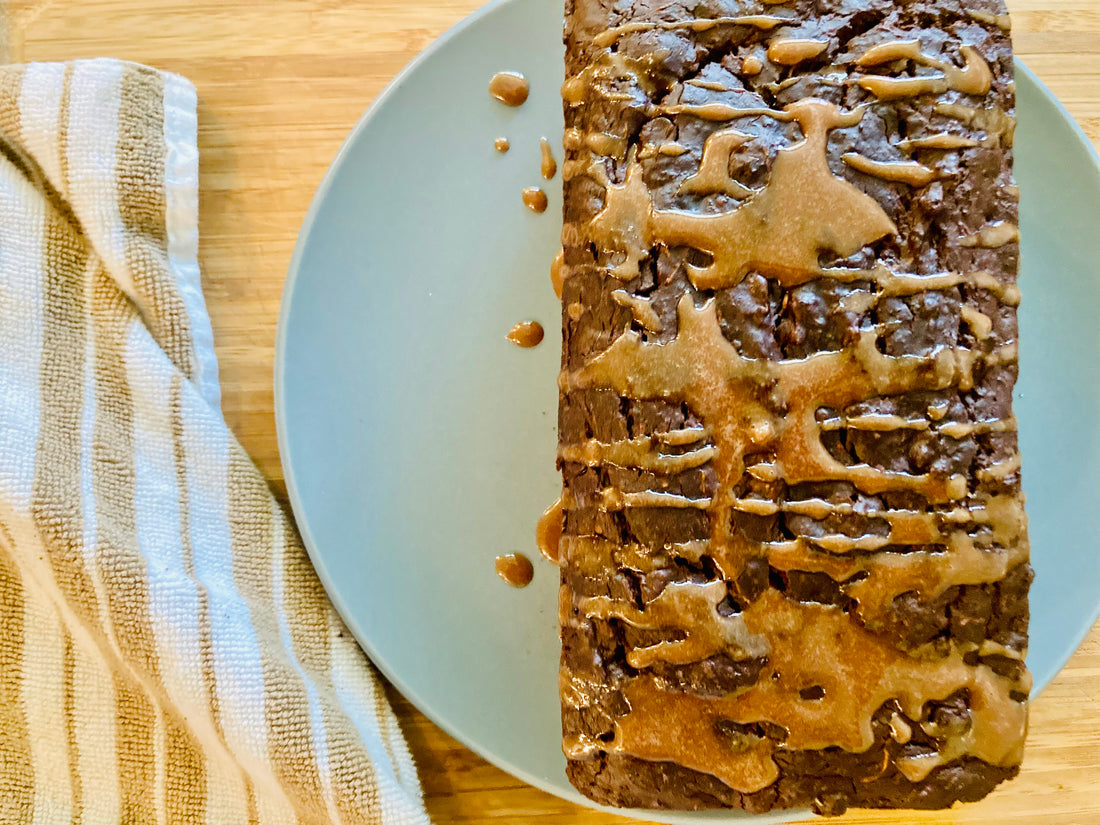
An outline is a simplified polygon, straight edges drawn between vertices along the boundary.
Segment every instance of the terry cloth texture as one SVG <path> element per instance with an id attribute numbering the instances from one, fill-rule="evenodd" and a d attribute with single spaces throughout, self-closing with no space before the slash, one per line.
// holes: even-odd
<path id="1" fill-rule="evenodd" d="M 222 419 L 210 323 L 203 303 L 197 260 L 196 90 L 182 78 L 112 59 L 0 68 L 0 823 L 333 823 L 384 825 L 427 823 L 415 769 L 380 683 L 328 602 L 290 520 Z"/>

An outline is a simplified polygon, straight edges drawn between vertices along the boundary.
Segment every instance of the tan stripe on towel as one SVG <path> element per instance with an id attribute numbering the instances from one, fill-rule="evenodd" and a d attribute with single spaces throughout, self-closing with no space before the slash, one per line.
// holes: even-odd
<path id="1" fill-rule="evenodd" d="M 57 583 L 67 602 L 88 627 L 97 627 L 100 621 L 99 606 L 93 581 L 86 570 L 83 554 L 83 517 L 75 491 L 81 490 L 81 439 L 84 402 L 83 358 L 76 355 L 85 351 L 87 333 L 83 283 L 72 273 L 85 273 L 89 264 L 86 247 L 70 222 L 54 209 L 47 216 L 42 254 L 42 298 L 43 332 L 40 374 L 40 421 L 33 490 L 33 513 Z"/>
<path id="2" fill-rule="evenodd" d="M 83 815 L 83 785 L 79 767 L 79 748 L 77 740 L 75 712 L 75 654 L 72 635 L 66 627 L 63 636 L 63 710 L 65 735 L 68 752 L 69 780 L 70 778 L 72 811 L 71 819 L 72 825 L 80 825 Z"/>
<path id="3" fill-rule="evenodd" d="M 6 136 L 22 135 L 22 119 L 18 103 L 21 96 L 25 67 L 18 67 L 0 72 L 0 152 L 30 179 L 32 174 L 28 167 L 28 162 L 22 149 L 11 145 Z"/>
<path id="4" fill-rule="evenodd" d="M 202 825 L 205 821 L 207 789 L 206 767 L 202 752 L 193 745 L 189 732 L 170 716 L 165 716 L 167 752 L 166 757 L 165 795 L 166 822 L 170 825 Z"/>
<path id="5" fill-rule="evenodd" d="M 66 210 L 70 209 L 69 202 L 71 187 L 69 176 L 68 142 L 69 134 L 69 119 L 71 92 L 74 69 L 74 64 L 68 62 L 63 71 L 62 86 L 58 119 L 58 159 L 60 168 L 59 195 L 66 203 Z"/>
<path id="6" fill-rule="evenodd" d="M 375 778 L 375 769 L 364 750 L 358 734 L 344 716 L 344 724 L 339 724 L 331 706 L 326 703 L 325 717 L 329 748 L 329 760 L 332 768 L 337 805 L 345 822 L 378 825 L 382 822 L 378 790 Z"/>
<path id="7" fill-rule="evenodd" d="M 196 575 L 190 527 L 191 513 L 187 461 L 182 408 L 183 377 L 177 372 L 172 379 L 170 390 L 170 413 L 176 481 L 179 497 L 180 538 L 182 563 L 186 574 L 195 582 L 198 602 L 198 614 L 197 618 L 202 675 L 213 726 L 219 741 L 227 754 L 231 753 L 222 723 L 217 686 L 208 592 Z M 240 769 L 240 779 L 246 799 L 248 823 L 254 825 L 258 820 L 254 783 L 243 765 Z"/>
<path id="8" fill-rule="evenodd" d="M 203 681 L 208 699 L 213 726 L 222 744 L 226 741 L 222 724 L 217 690 L 209 606 L 209 594 L 197 579 L 191 537 L 189 483 L 187 475 L 188 468 L 183 428 L 181 391 L 183 378 L 177 373 L 173 375 L 170 390 L 170 399 L 173 452 L 179 501 L 180 536 L 182 565 L 186 574 L 195 581 L 198 604 L 198 620 L 199 644 Z"/>
<path id="9" fill-rule="evenodd" d="M 156 710 L 142 689 L 134 687 L 126 676 L 116 675 L 114 682 L 116 701 L 116 730 L 119 778 L 121 797 L 121 822 L 153 825 L 158 822 L 156 777 L 157 769 L 156 731 L 157 721 Z"/>
<path id="10" fill-rule="evenodd" d="M 122 822 L 117 749 L 117 699 L 114 692 L 116 677 L 110 668 L 119 666 L 114 656 L 105 652 L 108 646 L 101 640 L 91 640 L 85 628 L 74 628 L 74 729 L 78 745 L 75 755 L 80 759 L 78 767 L 81 776 L 85 810 L 89 825 L 93 825 L 89 811 L 94 810 L 106 822 Z"/>
<path id="11" fill-rule="evenodd" d="M 136 551 L 139 544 L 136 529 L 132 397 L 127 378 L 124 346 L 133 312 L 132 305 L 103 271 L 99 271 L 91 309 L 97 332 L 95 356 L 96 410 L 110 411 L 110 415 L 96 415 L 93 450 L 93 482 L 97 507 L 97 556 L 101 565 L 114 631 L 123 655 L 157 686 L 161 681 L 159 658 L 152 626 L 146 565 Z M 156 730 L 134 732 L 134 740 L 140 749 L 146 748 L 145 735 L 154 737 L 149 743 L 155 769 L 151 776 L 139 771 L 132 776 L 134 781 L 122 783 L 124 807 L 147 804 L 130 798 L 133 793 L 150 793 L 150 798 L 201 810 L 205 809 L 205 767 L 188 730 L 174 717 L 175 708 L 162 707 L 166 749 L 157 748 Z M 183 803 L 177 795 L 170 800 L 158 793 L 157 770 L 173 781 L 184 783 L 196 799 Z M 152 701 L 165 701 L 164 691 L 158 691 Z M 155 783 L 150 789 L 141 788 L 146 778 Z"/>
<path id="12" fill-rule="evenodd" d="M 0 131 L 5 135 L 22 135 L 22 129 L 20 111 L 18 104 L 21 93 L 24 75 L 26 70 L 24 66 L 6 68 L 0 75 Z"/>
<path id="13" fill-rule="evenodd" d="M 285 518 L 281 520 L 283 549 L 284 603 L 281 607 L 285 613 L 296 653 L 304 665 L 331 678 L 333 672 L 330 657 L 330 608 L 322 586 L 291 523 Z M 326 697 L 322 696 L 322 715 L 332 771 L 332 789 L 335 803 L 343 821 L 375 825 L 381 822 L 381 813 L 376 803 L 377 789 L 374 765 L 364 756 L 359 737 L 346 715 L 337 713 Z"/>
<path id="14" fill-rule="evenodd" d="M 63 716 L 64 692 L 64 624 L 60 616 L 57 603 L 42 593 L 38 576 L 48 572 L 40 569 L 27 572 L 23 580 L 26 587 L 23 646 L 23 669 L 22 702 L 26 717 L 36 784 L 35 791 L 35 805 L 41 818 L 46 810 L 60 823 L 71 820 L 71 799 L 69 751 L 64 734 Z M 22 543 L 17 551 L 18 562 L 23 563 Z"/>
<path id="15" fill-rule="evenodd" d="M 166 203 L 164 163 L 166 155 L 163 126 L 163 80 L 156 72 L 145 67 L 131 65 L 126 68 L 120 83 L 120 114 L 117 162 L 128 174 L 143 177 L 147 185 L 136 185 L 133 180 L 120 177 L 117 195 L 118 207 L 126 234 L 125 253 L 128 266 L 134 277 L 134 286 L 145 310 L 144 321 L 172 362 L 191 380 L 197 372 L 193 356 L 193 343 L 186 306 L 167 268 L 167 248 Z"/>
<path id="16" fill-rule="evenodd" d="M 11 783 L 0 796 L 0 821 L 7 823 L 31 822 L 33 818 L 35 780 L 25 712 L 21 696 L 23 673 L 23 653 L 24 591 L 21 574 L 11 554 L 12 546 L 6 535 L 0 542 L 0 626 L 5 630 L 0 636 L 0 733 L 5 743 L 0 750 L 0 775 L 11 778 Z"/>
<path id="17" fill-rule="evenodd" d="M 325 672 L 328 667 L 328 642 L 327 637 L 315 653 L 303 660 L 295 640 L 296 635 L 302 636 L 300 627 L 296 632 L 295 627 L 302 618 L 308 626 L 311 615 L 297 616 L 288 608 L 300 594 L 294 592 L 295 582 L 287 577 L 291 569 L 300 573 L 300 569 L 295 563 L 302 548 L 295 546 L 294 537 L 277 504 L 269 500 L 274 535 L 272 559 L 273 582 L 275 589 L 275 614 L 283 638 L 289 640 L 287 654 L 297 660 L 295 669 L 288 671 L 295 688 L 300 682 L 311 728 L 309 757 L 316 766 L 321 798 L 328 815 L 328 821 L 337 825 L 345 825 L 344 812 L 338 800 L 339 790 L 335 786 L 332 721 L 327 702 L 316 683 L 311 686 L 298 674 L 297 667 L 307 668 L 313 666 Z M 323 622 L 314 629 L 322 635 L 325 629 Z M 295 758 L 302 759 L 306 754 L 297 754 Z"/>
<path id="18" fill-rule="evenodd" d="M 331 675 L 331 668 L 326 603 L 323 591 L 305 553 L 288 521 L 276 515 L 277 540 L 276 561 L 281 567 L 283 601 L 275 607 L 284 618 L 291 638 L 292 652 L 307 669 Z M 326 799 L 335 807 L 339 821 L 359 823 L 365 809 L 358 806 L 348 795 L 354 784 L 342 787 L 337 777 L 341 764 L 348 761 L 344 753 L 335 752 L 339 734 L 336 714 L 331 712 L 331 703 L 321 696 L 321 729 L 314 729 L 313 736 L 315 742 L 323 737 L 330 768 L 329 776 L 320 776 Z M 367 781 L 373 788 L 373 771 L 368 763 L 365 773 L 356 780 Z"/>
<path id="19" fill-rule="evenodd" d="M 132 398 L 126 377 L 123 344 L 126 340 L 127 319 L 132 313 L 131 305 L 101 267 L 95 272 L 91 316 L 95 327 L 94 376 L 96 415 L 93 427 L 92 479 L 96 508 L 96 559 L 100 568 L 111 627 L 124 659 L 139 673 L 159 684 L 159 664 L 149 616 L 150 603 L 145 566 L 136 554 L 134 447 L 132 437 Z M 118 744 L 123 820 L 157 823 L 158 773 L 164 755 L 157 746 L 158 711 L 151 693 L 146 693 L 141 684 L 121 674 L 115 679 L 118 705 Z"/>
<path id="20" fill-rule="evenodd" d="M 245 774 L 247 799 L 246 800 L 248 821 L 249 825 L 259 825 L 260 821 L 257 798 L 254 784 L 246 772 Z"/>
<path id="21" fill-rule="evenodd" d="M 303 823 L 330 822 L 329 812 L 323 802 L 324 796 L 312 744 L 308 700 L 303 683 L 287 664 L 273 658 L 267 651 L 281 648 L 277 618 L 272 611 L 256 611 L 251 617 L 260 641 L 261 662 L 265 687 L 265 715 L 268 731 L 268 753 L 276 776 Z M 247 597 L 255 593 L 255 604 L 275 604 L 272 574 L 276 525 L 268 489 L 258 478 L 253 467 L 235 445 L 230 454 L 228 494 L 234 572 L 239 587 Z"/>
<path id="22" fill-rule="evenodd" d="M 96 559 L 101 569 L 111 623 L 123 656 L 142 673 L 159 683 L 159 665 L 151 623 L 147 570 L 138 552 L 134 504 L 135 490 L 132 397 L 126 375 L 124 342 L 132 309 L 128 301 L 103 269 L 95 272 L 91 314 L 96 331 L 94 357 L 94 377 L 96 414 L 93 426 L 92 481 L 96 507 Z"/>
<path id="23" fill-rule="evenodd" d="M 389 700 L 385 693 L 381 675 L 375 671 L 373 663 L 367 663 L 371 671 L 369 682 L 374 699 L 373 714 L 378 724 L 380 737 L 385 751 L 390 762 L 393 766 L 398 781 L 402 782 L 408 779 L 400 774 L 400 762 L 393 747 L 395 737 L 400 738 L 402 734 L 395 724 L 395 720 L 389 711 Z"/>
<path id="24" fill-rule="evenodd" d="M 281 559 L 285 584 L 284 591 L 284 603 L 277 606 L 286 614 L 294 652 L 306 668 L 314 668 L 327 674 L 331 673 L 328 624 L 327 614 L 330 609 L 322 586 L 306 554 L 299 544 L 296 534 L 287 520 L 281 518 L 275 528 L 281 530 L 284 553 Z"/>

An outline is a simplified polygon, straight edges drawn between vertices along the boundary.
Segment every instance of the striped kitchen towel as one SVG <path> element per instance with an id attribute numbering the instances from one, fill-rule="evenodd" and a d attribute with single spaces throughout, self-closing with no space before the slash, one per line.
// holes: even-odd
<path id="1" fill-rule="evenodd" d="M 378 823 L 427 823 L 415 769 L 378 679 L 332 610 L 287 516 L 222 420 L 210 323 L 203 304 L 197 260 L 196 91 L 182 78 L 114 60 L 0 68 L 0 823 Z"/>

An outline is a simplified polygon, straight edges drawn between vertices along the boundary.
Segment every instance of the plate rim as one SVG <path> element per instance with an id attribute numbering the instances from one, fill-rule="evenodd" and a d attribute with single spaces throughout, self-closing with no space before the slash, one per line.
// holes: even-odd
<path id="1" fill-rule="evenodd" d="M 1014 71 L 1018 74 L 1024 74 L 1071 127 L 1071 131 L 1084 148 L 1086 155 L 1091 162 L 1093 175 L 1100 180 L 1100 152 L 1068 109 L 1032 69 L 1019 58 L 1014 56 Z M 1071 642 L 1060 655 L 1061 662 L 1051 679 L 1029 696 L 1029 705 L 1054 681 L 1100 620 L 1100 598 L 1098 598 L 1093 610 L 1090 621 L 1079 633 L 1072 637 Z"/>
<path id="2" fill-rule="evenodd" d="M 348 612 L 318 550 L 302 505 L 289 456 L 291 452 L 286 420 L 286 362 L 287 330 L 302 261 L 320 210 L 353 146 L 372 120 L 402 88 L 410 76 L 455 38 L 497 10 L 519 0 L 492 0 L 446 29 L 402 68 L 370 103 L 343 140 L 316 189 L 298 231 L 281 292 L 274 351 L 274 410 L 279 458 L 294 520 L 310 560 L 333 606 L 371 662 L 417 710 L 446 733 L 482 758 L 520 780 L 554 796 L 595 810 L 649 820 L 654 814 L 691 815 L 699 812 L 676 811 L 660 812 L 643 809 L 616 808 L 599 805 L 570 787 L 554 786 L 494 753 L 487 752 L 448 721 L 436 715 L 415 691 L 379 657 L 373 645 L 360 634 L 346 617 Z M 1085 151 L 1095 175 L 1100 179 L 1100 153 L 1068 109 L 1040 78 L 1017 56 L 1013 56 L 1015 73 L 1027 76 L 1045 100 L 1053 104 Z M 781 814 L 783 821 L 803 820 L 807 809 L 789 809 L 756 816 L 730 809 L 711 814 L 729 814 L 712 821 L 748 821 L 764 823 Z M 1054 680 L 1100 619 L 1100 602 L 1098 598 L 1090 620 L 1065 648 Z M 1049 682 L 1032 694 L 1029 701 L 1035 701 Z"/>

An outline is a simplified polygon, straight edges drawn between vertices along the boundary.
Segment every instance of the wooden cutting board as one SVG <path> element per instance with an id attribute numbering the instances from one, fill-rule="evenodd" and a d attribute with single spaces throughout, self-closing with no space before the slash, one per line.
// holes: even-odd
<path id="1" fill-rule="evenodd" d="M 281 289 L 298 228 L 323 173 L 351 126 L 388 81 L 435 37 L 480 5 L 479 0 L 17 0 L 7 3 L 5 57 L 12 62 L 116 56 L 184 74 L 198 86 L 201 164 L 201 260 L 221 371 L 225 414 L 229 425 L 280 493 L 284 491 L 276 443 L 272 393 L 273 349 Z M 978 804 L 942 813 L 854 813 L 837 823 L 1017 823 L 1021 825 L 1100 825 L 1100 627 L 1095 629 L 1064 671 L 1033 705 L 1027 757 L 1020 778 Z M 493 823 L 497 825 L 595 825 L 629 820 L 580 808 L 539 791 L 494 768 L 446 735 L 390 690 L 420 769 L 429 812 L 436 823 Z M 1050 86 L 1094 141 L 1100 142 L 1100 0 L 1017 0 L 1011 3 L 1017 54 Z"/>

